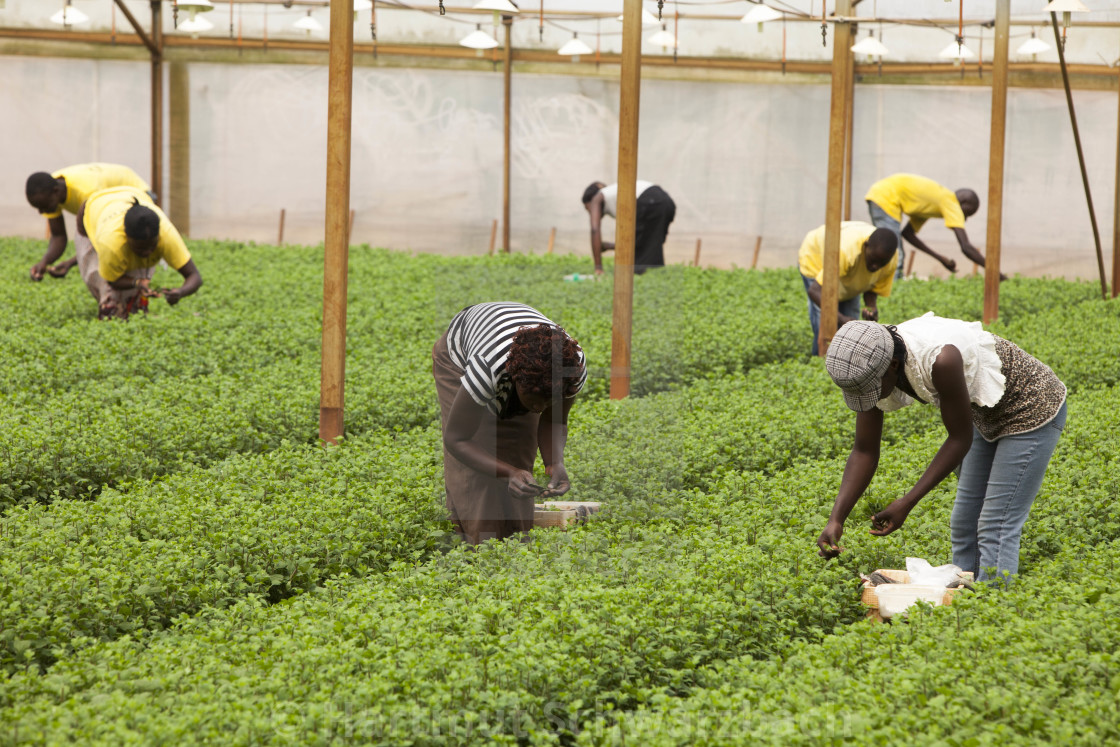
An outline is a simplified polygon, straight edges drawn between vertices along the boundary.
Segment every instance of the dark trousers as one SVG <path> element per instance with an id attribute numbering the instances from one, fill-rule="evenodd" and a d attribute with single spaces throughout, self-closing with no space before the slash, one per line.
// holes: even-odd
<path id="1" fill-rule="evenodd" d="M 637 199 L 634 271 L 639 274 L 652 267 L 661 267 L 665 265 L 663 248 L 669 228 L 675 217 L 675 204 L 665 191 L 655 185 L 646 189 Z"/>

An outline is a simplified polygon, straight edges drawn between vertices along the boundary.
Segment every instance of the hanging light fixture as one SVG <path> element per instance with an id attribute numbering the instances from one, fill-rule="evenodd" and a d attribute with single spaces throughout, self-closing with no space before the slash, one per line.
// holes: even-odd
<path id="1" fill-rule="evenodd" d="M 492 36 L 481 30 L 481 24 L 478 24 L 475 31 L 470 34 L 459 41 L 459 45 L 478 50 L 492 49 L 499 46 L 499 42 Z"/>
<path id="2" fill-rule="evenodd" d="M 655 26 L 660 24 L 657 18 L 649 11 L 644 8 L 642 8 L 641 19 L 642 26 Z M 624 15 L 620 14 L 616 19 L 620 22 L 624 20 Z"/>
<path id="3" fill-rule="evenodd" d="M 320 22 L 312 16 L 312 10 L 308 8 L 306 16 L 302 17 L 292 24 L 294 28 L 306 31 L 308 36 L 313 32 L 321 32 L 325 29 Z"/>
<path id="4" fill-rule="evenodd" d="M 885 56 L 889 54 L 888 48 L 875 38 L 873 30 L 869 30 L 869 36 L 851 47 L 851 51 L 857 54 L 866 54 L 869 58 Z"/>
<path id="5" fill-rule="evenodd" d="M 62 9 L 53 14 L 50 19 L 54 23 L 68 27 L 72 25 L 85 23 L 89 21 L 89 17 L 83 12 L 71 6 L 71 0 L 67 0 Z"/>
<path id="6" fill-rule="evenodd" d="M 175 18 L 176 24 L 176 29 L 196 34 L 200 31 L 212 30 L 213 25 L 207 21 L 196 16 L 200 13 L 206 13 L 215 9 L 211 0 L 179 0 L 175 5 L 176 14 Z M 189 14 L 188 20 L 179 24 L 177 20 L 179 10 L 186 10 Z"/>
<path id="7" fill-rule="evenodd" d="M 743 24 L 757 23 L 758 31 L 762 32 L 762 24 L 766 22 L 781 19 L 784 14 L 760 2 L 752 8 L 740 19 Z"/>
<path id="8" fill-rule="evenodd" d="M 1061 12 L 1063 24 L 1062 44 L 1063 50 L 1066 39 L 1066 35 L 1071 22 L 1071 14 L 1074 12 L 1089 12 L 1089 9 L 1079 0 L 1052 0 L 1044 9 L 1045 12 Z"/>
<path id="9" fill-rule="evenodd" d="M 1032 28 L 1031 38 L 1025 41 L 1017 48 L 1016 53 L 1022 55 L 1031 55 L 1035 58 L 1037 54 L 1049 51 L 1052 47 L 1043 40 L 1036 38 L 1036 32 Z"/>
<path id="10" fill-rule="evenodd" d="M 651 36 L 648 40 L 651 44 L 654 44 L 663 48 L 677 48 L 677 41 L 675 37 L 672 33 L 667 31 L 666 24 L 663 23 L 661 30 Z"/>
<path id="11" fill-rule="evenodd" d="M 572 56 L 574 61 L 578 61 L 579 55 L 591 54 L 594 50 L 584 42 L 578 39 L 578 34 L 573 33 L 573 38 L 564 44 L 558 51 L 558 55 Z"/>
<path id="12" fill-rule="evenodd" d="M 958 63 L 962 60 L 975 58 L 975 54 L 964 44 L 954 40 L 939 53 L 939 58 L 952 59 Z"/>

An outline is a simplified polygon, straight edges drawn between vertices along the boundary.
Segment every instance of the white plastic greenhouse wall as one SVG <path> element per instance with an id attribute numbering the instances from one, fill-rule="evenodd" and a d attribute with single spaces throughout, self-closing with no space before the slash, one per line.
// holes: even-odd
<path id="1" fill-rule="evenodd" d="M 763 237 L 760 266 L 792 266 L 802 235 L 824 221 L 830 87 L 826 84 L 701 82 L 646 79 L 642 87 L 639 176 L 662 185 L 679 207 L 667 245 L 668 261 L 690 261 L 698 238 L 703 240 L 704 263 L 750 266 L 757 235 Z M 360 67 L 354 70 L 352 208 L 357 212 L 351 243 L 458 254 L 485 254 L 501 206 L 502 72 Z M 191 236 L 276 242 L 280 210 L 286 210 L 286 243 L 319 243 L 324 231 L 327 75 L 326 66 L 191 63 L 189 68 Z M 42 237 L 43 221 L 23 200 L 26 174 L 93 160 L 125 163 L 149 175 L 149 64 L 137 62 L 0 56 L 0 111 L 7 113 L 0 149 L 0 233 Z M 619 93 L 617 79 L 515 73 L 512 136 L 512 250 L 544 251 L 551 227 L 557 227 L 556 251 L 589 253 L 586 215 L 578 198 L 588 182 L 615 180 Z M 1096 278 L 1093 240 L 1063 91 L 1012 88 L 1009 93 L 1002 267 L 1010 273 Z M 954 188 L 969 185 L 986 203 L 991 101 L 987 86 L 898 86 L 862 82 L 856 86 L 852 218 L 867 219 L 863 193 L 874 179 L 899 171 L 921 173 Z M 1117 141 L 1117 93 L 1075 90 L 1074 95 L 1106 257 L 1110 262 Z M 961 262 L 952 233 L 932 221 L 921 234 L 933 247 Z M 987 212 L 985 204 L 967 225 L 972 242 L 984 250 Z M 921 256 L 914 269 L 920 274 L 944 274 L 934 262 Z"/>

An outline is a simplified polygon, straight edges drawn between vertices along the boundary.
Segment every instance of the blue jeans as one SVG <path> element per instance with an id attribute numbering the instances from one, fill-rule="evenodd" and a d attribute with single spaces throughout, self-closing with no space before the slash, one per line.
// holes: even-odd
<path id="1" fill-rule="evenodd" d="M 808 303 L 808 312 L 813 334 L 811 351 L 813 356 L 817 356 L 819 352 L 819 345 L 820 307 L 809 298 Z M 859 318 L 861 307 L 860 296 L 858 295 L 850 299 L 838 303 L 838 312 L 843 315 L 854 318 Z M 803 283 L 807 296 L 810 284 L 815 281 L 802 275 Z"/>
<path id="2" fill-rule="evenodd" d="M 901 224 L 891 216 L 877 204 L 868 199 L 867 203 L 872 224 L 877 228 L 888 228 L 896 234 L 898 260 L 895 278 L 900 280 L 903 276 L 905 254 L 901 237 Z"/>
<path id="3" fill-rule="evenodd" d="M 1048 424 L 1030 432 L 1004 437 L 993 443 L 984 440 L 975 428 L 971 449 L 963 461 L 950 523 L 954 563 L 966 571 L 972 571 L 980 581 L 1017 573 L 1022 530 L 1041 485 L 1047 467 L 1067 418 L 1067 407 L 1064 403 L 1055 418 Z"/>

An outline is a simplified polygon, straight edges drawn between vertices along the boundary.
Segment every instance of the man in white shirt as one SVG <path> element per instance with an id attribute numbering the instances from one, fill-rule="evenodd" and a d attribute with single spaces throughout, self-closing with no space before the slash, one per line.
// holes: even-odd
<path id="1" fill-rule="evenodd" d="M 664 190 L 648 181 L 638 180 L 636 184 L 637 202 L 634 272 L 640 274 L 652 267 L 661 267 L 665 265 L 663 248 L 669 227 L 675 217 L 675 204 Z M 596 275 L 602 274 L 602 252 L 614 250 L 614 244 L 601 240 L 601 225 L 603 214 L 616 217 L 618 184 L 605 185 L 601 182 L 593 182 L 583 193 L 582 202 L 590 217 L 591 229 L 591 245 Z"/>

